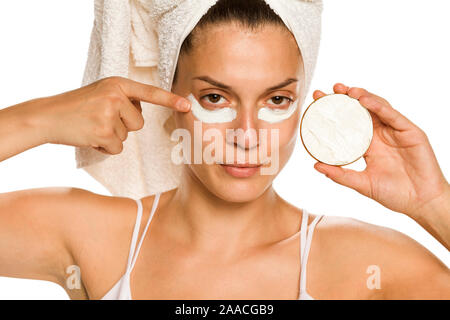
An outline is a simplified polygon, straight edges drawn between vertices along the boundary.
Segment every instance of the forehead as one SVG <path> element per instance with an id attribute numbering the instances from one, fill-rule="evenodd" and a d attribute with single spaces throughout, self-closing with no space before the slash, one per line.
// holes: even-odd
<path id="1" fill-rule="evenodd" d="M 273 76 L 278 75 L 282 78 L 298 76 L 303 69 L 301 54 L 294 36 L 285 27 L 274 25 L 265 25 L 253 30 L 235 23 L 225 23 L 195 30 L 192 43 L 193 47 L 189 54 L 184 59 L 185 65 L 194 73 L 219 71 L 223 77 L 239 74 L 247 76 L 251 75 L 252 79 L 267 78 L 268 71 Z"/>

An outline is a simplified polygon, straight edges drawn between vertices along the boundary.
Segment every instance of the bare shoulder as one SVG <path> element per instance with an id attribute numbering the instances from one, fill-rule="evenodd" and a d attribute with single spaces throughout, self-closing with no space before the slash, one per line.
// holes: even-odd
<path id="1" fill-rule="evenodd" d="M 112 284 L 118 281 L 126 269 L 131 241 L 137 216 L 138 204 L 134 199 L 126 197 L 118 197 L 101 195 L 84 190 L 70 190 L 71 196 L 67 197 L 65 206 L 71 211 L 67 223 L 71 227 L 66 230 L 66 240 L 73 259 L 73 264 L 77 266 L 81 273 L 82 284 L 85 295 L 92 299 L 100 298 L 109 290 Z M 143 203 L 143 213 L 141 221 L 141 230 L 147 216 L 147 207 L 151 202 L 151 197 L 147 197 Z M 69 295 L 76 295 L 75 291 L 65 288 Z"/>
<path id="2" fill-rule="evenodd" d="M 18 191 L 17 196 L 20 200 L 16 204 L 32 211 L 40 211 L 41 218 L 60 222 L 61 227 L 66 241 L 76 240 L 79 245 L 81 241 L 91 239 L 99 240 L 105 231 L 114 232 L 117 228 L 124 227 L 131 223 L 131 217 L 136 211 L 136 204 L 134 200 L 129 198 L 109 196 L 98 194 L 87 190 L 70 187 L 49 187 L 47 188 L 40 188 Z"/>
<path id="3" fill-rule="evenodd" d="M 87 190 L 71 187 L 48 187 L 44 188 L 36 188 L 16 191 L 0 194 L 2 203 L 8 202 L 16 207 L 27 207 L 28 210 L 40 210 L 44 213 L 56 212 L 63 217 L 69 213 L 87 214 L 92 212 L 98 206 L 110 205 L 122 207 L 133 200 L 128 198 L 107 196 L 91 192 Z"/>
<path id="4" fill-rule="evenodd" d="M 353 218 L 332 216 L 325 216 L 316 228 L 316 245 L 323 254 L 317 254 L 321 263 L 333 267 L 326 270 L 330 281 L 339 282 L 342 290 L 354 289 L 348 296 L 380 299 L 437 298 L 450 295 L 450 276 L 449 269 L 434 255 L 419 243 L 410 237 L 393 229 L 364 222 Z"/>
<path id="5" fill-rule="evenodd" d="M 84 290 L 90 299 L 101 299 L 125 273 L 130 251 L 132 237 L 137 220 L 138 202 L 132 198 L 104 196 L 84 191 L 78 191 L 80 195 L 74 196 L 74 202 L 83 202 L 83 207 L 78 209 L 74 216 L 77 220 L 71 228 L 70 240 L 75 264 L 80 268 Z M 138 240 L 142 234 L 151 212 L 155 195 L 140 198 L 142 205 L 142 215 L 138 232 Z M 74 293 L 66 289 L 69 294 Z"/>
<path id="6" fill-rule="evenodd" d="M 127 249 L 122 250 L 127 244 L 130 233 L 136 217 L 136 210 L 137 206 L 134 200 L 128 198 L 105 196 L 81 189 L 69 187 L 48 187 L 14 191 L 0 194 L 0 232 L 4 237 L 0 252 L 11 263 L 0 268 L 3 275 L 52 281 L 64 286 L 68 275 L 66 270 L 74 270 L 72 266 L 78 266 L 81 273 L 82 285 L 90 286 L 91 278 L 100 278 L 93 270 L 102 266 L 102 258 L 109 262 L 113 262 L 112 256 L 120 252 L 125 257 Z M 88 291 L 84 287 L 68 292 L 72 298 L 81 298 L 86 296 Z M 20 258 L 24 256 L 28 259 Z"/>

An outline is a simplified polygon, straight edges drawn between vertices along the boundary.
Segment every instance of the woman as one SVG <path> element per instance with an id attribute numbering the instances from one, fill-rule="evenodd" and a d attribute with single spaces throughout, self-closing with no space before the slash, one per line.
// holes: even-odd
<path id="1" fill-rule="evenodd" d="M 268 124 L 256 118 L 257 110 L 263 107 L 284 109 L 297 99 L 304 100 L 305 90 L 302 57 L 296 42 L 277 16 L 259 1 L 253 1 L 252 13 L 236 10 L 232 20 L 221 10 L 205 16 L 182 47 L 171 92 L 122 78 L 112 77 L 61 95 L 28 101 L 0 111 L 0 139 L 9 143 L 0 145 L 0 160 L 6 159 L 38 145 L 49 143 L 94 147 L 108 154 L 120 154 L 129 131 L 140 130 L 144 125 L 138 100 L 173 108 L 176 127 L 194 134 L 195 117 L 190 109 L 178 104 L 192 93 L 205 110 L 231 108 L 237 111 L 237 118 L 228 123 L 203 124 L 203 131 L 213 127 L 223 134 L 225 144 L 246 155 L 260 144 L 254 135 L 246 135 L 243 142 L 227 138 L 225 129 L 276 129 L 279 133 L 279 165 L 276 174 L 264 175 L 259 172 L 265 164 L 258 162 L 256 167 L 202 163 L 184 165 L 180 187 L 167 192 L 142 198 L 140 203 L 125 197 L 110 197 L 75 188 L 50 188 L 25 190 L 0 194 L 0 276 L 49 280 L 60 284 L 72 299 L 131 298 L 140 299 L 378 299 L 450 298 L 450 273 L 446 266 L 418 243 L 396 231 L 345 218 L 315 216 L 285 202 L 272 187 L 272 182 L 289 158 L 296 142 L 300 112 L 280 123 Z M 374 139 L 365 157 L 367 169 L 360 173 L 346 169 L 317 164 L 316 168 L 338 183 L 348 186 L 393 210 L 404 213 L 419 223 L 446 247 L 450 248 L 450 191 L 424 132 L 390 106 L 387 101 L 363 89 L 336 84 L 333 91 L 358 99 L 371 113 L 374 124 Z M 80 289 L 69 284 L 67 271 L 72 265 L 80 269 L 81 277 Z M 381 273 L 381 283 L 368 281 L 367 269 Z M 322 91 L 314 91 L 314 100 L 324 95 Z"/>

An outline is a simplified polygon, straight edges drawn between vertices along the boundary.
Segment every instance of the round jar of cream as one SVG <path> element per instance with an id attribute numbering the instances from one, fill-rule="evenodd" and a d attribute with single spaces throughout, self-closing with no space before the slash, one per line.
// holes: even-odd
<path id="1" fill-rule="evenodd" d="M 330 94 L 318 99 L 308 106 L 303 115 L 300 126 L 300 132 L 302 143 L 309 154 L 317 161 L 331 165 L 340 166 L 347 165 L 361 158 L 368 149 L 372 140 L 373 134 L 373 125 L 371 116 L 367 109 L 360 104 L 358 100 L 350 97 L 344 94 Z"/>

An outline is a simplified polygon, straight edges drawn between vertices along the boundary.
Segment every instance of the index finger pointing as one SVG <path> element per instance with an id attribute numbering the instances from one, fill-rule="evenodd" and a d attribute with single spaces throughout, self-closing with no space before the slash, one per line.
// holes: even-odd
<path id="1" fill-rule="evenodd" d="M 191 106 L 190 101 L 180 96 L 168 91 L 158 87 L 134 81 L 130 79 L 123 78 L 123 80 L 120 84 L 123 91 L 127 97 L 150 103 L 171 108 L 177 111 L 184 112 L 189 111 Z"/>

